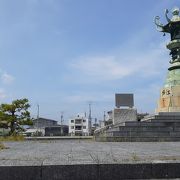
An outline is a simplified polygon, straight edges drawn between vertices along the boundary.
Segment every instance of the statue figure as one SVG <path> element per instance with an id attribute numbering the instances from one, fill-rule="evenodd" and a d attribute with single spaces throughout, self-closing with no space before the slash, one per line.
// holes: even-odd
<path id="1" fill-rule="evenodd" d="M 163 26 L 164 26 L 160 21 L 160 17 L 158 16 L 156 16 L 154 20 L 154 21 L 156 25 L 157 30 L 161 32 L 163 32 Z"/>
<path id="2" fill-rule="evenodd" d="M 176 6 L 172 11 L 173 16 L 171 20 L 172 21 L 177 22 L 175 21 L 180 21 L 179 10 L 178 6 L 177 8 Z"/>
<path id="3" fill-rule="evenodd" d="M 179 8 L 175 7 L 172 11 L 172 15 L 173 15 L 171 19 L 168 17 L 168 13 L 169 13 L 168 9 L 165 9 L 165 16 L 168 23 L 168 24 L 164 26 L 160 21 L 160 17 L 158 16 L 155 17 L 154 21 L 157 27 L 157 30 L 162 32 L 171 33 L 167 27 L 166 26 L 173 23 L 173 22 L 177 22 L 180 21 L 179 10 Z"/>
<path id="4" fill-rule="evenodd" d="M 175 7 L 172 11 L 172 16 L 171 20 L 168 16 L 168 12 L 169 13 L 168 9 L 165 9 L 165 17 L 168 23 L 165 25 L 163 25 L 160 21 L 160 17 L 158 16 L 155 17 L 154 21 L 156 25 L 157 30 L 164 33 L 169 33 L 171 36 L 171 40 L 167 47 L 171 51 L 170 54 L 172 56 L 172 60 L 171 58 L 170 63 L 172 64 L 176 62 L 180 62 L 180 20 L 179 11 L 180 11 L 178 7 Z"/>

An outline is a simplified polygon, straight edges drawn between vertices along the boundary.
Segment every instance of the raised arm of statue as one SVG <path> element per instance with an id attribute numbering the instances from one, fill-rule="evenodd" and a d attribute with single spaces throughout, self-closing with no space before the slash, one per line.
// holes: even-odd
<path id="1" fill-rule="evenodd" d="M 160 21 L 160 17 L 158 16 L 157 15 L 154 19 L 154 23 L 156 24 L 156 27 L 158 31 L 163 31 L 163 25 Z"/>
<path id="2" fill-rule="evenodd" d="M 169 13 L 168 9 L 165 9 L 165 15 L 166 19 L 168 22 L 169 23 L 171 21 L 169 17 L 168 18 L 168 13 Z"/>

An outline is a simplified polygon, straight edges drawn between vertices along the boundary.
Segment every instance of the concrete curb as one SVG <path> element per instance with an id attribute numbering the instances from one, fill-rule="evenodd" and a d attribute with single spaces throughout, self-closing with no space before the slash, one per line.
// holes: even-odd
<path id="1" fill-rule="evenodd" d="M 149 163 L 145 164 L 91 164 L 69 165 L 53 165 L 31 166 L 0 166 L 0 175 L 1 173 L 0 179 L 7 180 L 107 180 L 114 179 L 112 180 L 127 179 L 157 179 L 161 178 L 165 179 L 172 178 L 180 178 L 180 163 Z"/>

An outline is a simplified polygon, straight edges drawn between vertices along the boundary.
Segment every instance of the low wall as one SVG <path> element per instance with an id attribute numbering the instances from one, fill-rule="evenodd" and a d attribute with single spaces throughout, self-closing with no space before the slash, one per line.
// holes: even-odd
<path id="1" fill-rule="evenodd" d="M 36 137 L 25 137 L 25 140 L 92 140 L 95 138 L 92 136 L 40 136 Z"/>
<path id="2" fill-rule="evenodd" d="M 114 180 L 125 179 L 148 179 L 155 178 L 153 179 L 164 178 L 180 178 L 180 163 L 150 163 L 146 164 L 100 164 L 68 165 L 53 165 L 31 166 L 0 166 L 0 179 L 5 180 L 110 180 L 110 179 Z"/>

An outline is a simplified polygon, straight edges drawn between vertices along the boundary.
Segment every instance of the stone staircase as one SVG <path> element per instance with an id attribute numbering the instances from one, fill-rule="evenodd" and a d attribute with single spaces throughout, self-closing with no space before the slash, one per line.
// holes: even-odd
<path id="1" fill-rule="evenodd" d="M 162 112 L 158 114 L 157 115 L 145 117 L 142 121 L 138 122 L 139 121 L 128 121 L 123 124 L 118 125 L 113 127 L 113 126 L 108 128 L 107 130 L 102 133 L 97 133 L 94 138 L 98 141 L 143 141 L 141 142 L 146 141 L 144 142 L 151 141 L 180 141 L 180 113 L 168 113 Z"/>

